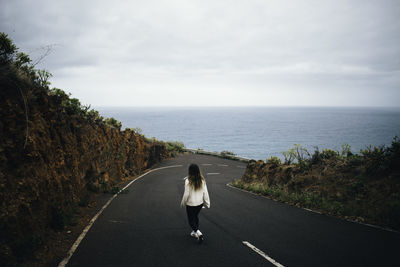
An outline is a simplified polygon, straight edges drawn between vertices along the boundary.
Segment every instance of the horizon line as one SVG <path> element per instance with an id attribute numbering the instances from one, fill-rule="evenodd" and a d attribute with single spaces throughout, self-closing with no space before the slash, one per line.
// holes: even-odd
<path id="1" fill-rule="evenodd" d="M 142 105 L 138 106 L 132 105 L 93 105 L 93 107 L 98 108 L 378 108 L 383 109 L 381 108 L 392 109 L 400 109 L 400 106 L 328 106 L 308 105 L 310 106 L 302 105 L 223 105 L 217 106 L 218 105 L 191 106 L 182 106 L 178 105 L 174 106 L 170 105 Z"/>

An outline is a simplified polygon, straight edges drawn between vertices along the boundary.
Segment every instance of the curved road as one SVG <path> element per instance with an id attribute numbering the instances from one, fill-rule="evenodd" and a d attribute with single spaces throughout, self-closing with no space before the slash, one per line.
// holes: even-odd
<path id="1" fill-rule="evenodd" d="M 397 256 L 400 249 L 400 234 L 345 221 L 311 212 L 274 201 L 226 186 L 232 179 L 241 177 L 245 169 L 244 163 L 201 155 L 183 155 L 171 160 L 166 160 L 157 167 L 178 165 L 182 166 L 155 170 L 130 185 L 128 194 L 119 194 L 98 218 L 69 261 L 68 266 L 274 266 L 272 262 L 277 266 L 398 266 Z M 211 201 L 211 210 L 203 209 L 200 215 L 200 228 L 206 238 L 200 246 L 189 234 L 191 230 L 188 225 L 184 209 L 179 206 L 183 191 L 183 179 L 186 175 L 188 166 L 192 162 L 198 164 L 206 178 Z M 248 242 L 263 252 L 270 261 L 245 245 L 243 241 Z"/>

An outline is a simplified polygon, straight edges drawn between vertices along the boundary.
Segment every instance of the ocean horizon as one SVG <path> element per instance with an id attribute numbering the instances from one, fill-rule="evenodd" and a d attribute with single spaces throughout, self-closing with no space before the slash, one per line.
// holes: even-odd
<path id="1" fill-rule="evenodd" d="M 365 149 L 370 145 L 375 146 L 390 145 L 395 136 L 400 136 L 400 108 L 394 107 L 95 107 L 103 117 L 113 117 L 122 122 L 122 129 L 129 128 L 140 128 L 145 136 L 149 138 L 153 137 L 163 141 L 180 141 L 188 148 L 205 150 L 214 152 L 229 151 L 241 157 L 264 160 L 272 156 L 283 158 L 282 152 L 287 151 L 296 144 L 300 144 L 312 152 L 317 148 L 321 150 L 326 148 L 340 150 L 342 144 L 349 144 L 353 153 L 359 153 L 360 149 Z"/>

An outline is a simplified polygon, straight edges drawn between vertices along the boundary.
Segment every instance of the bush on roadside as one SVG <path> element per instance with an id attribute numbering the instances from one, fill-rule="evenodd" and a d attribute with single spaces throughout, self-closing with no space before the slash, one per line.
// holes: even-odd
<path id="1" fill-rule="evenodd" d="M 277 157 L 274 156 L 269 158 L 266 161 L 266 163 L 270 165 L 272 168 L 276 168 L 280 166 L 282 164 L 281 160 Z"/>
<path id="2" fill-rule="evenodd" d="M 116 118 L 110 117 L 112 118 L 107 118 L 104 120 L 105 124 L 111 127 L 112 128 L 114 128 L 118 130 L 121 130 L 122 125 L 123 124 L 115 119 Z"/>
<path id="3" fill-rule="evenodd" d="M 222 158 L 231 159 L 235 159 L 236 154 L 232 152 L 224 150 L 225 151 L 221 151 L 220 154 Z"/>
<path id="4" fill-rule="evenodd" d="M 359 154 L 352 153 L 349 145 L 343 145 L 341 151 L 329 149 L 320 151 L 317 147 L 312 155 L 303 147 L 299 145 L 282 154 L 285 158 L 283 165 L 277 157 L 268 158 L 265 163 L 261 161 L 250 161 L 247 166 L 246 171 L 241 180 L 235 181 L 231 184 L 240 188 L 268 196 L 272 198 L 298 206 L 316 209 L 329 214 L 382 225 L 391 227 L 395 229 L 400 229 L 400 183 L 400 139 L 396 136 L 393 140 L 391 146 L 369 147 L 361 150 Z"/>
<path id="5" fill-rule="evenodd" d="M 178 141 L 169 141 L 165 143 L 166 149 L 170 152 L 172 156 L 174 156 L 178 153 L 183 153 L 185 148 L 183 143 Z"/>

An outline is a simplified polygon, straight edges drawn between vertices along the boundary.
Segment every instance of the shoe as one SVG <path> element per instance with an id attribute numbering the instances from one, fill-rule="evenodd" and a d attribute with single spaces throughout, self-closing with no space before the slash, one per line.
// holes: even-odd
<path id="1" fill-rule="evenodd" d="M 189 234 L 193 237 L 198 238 L 198 236 L 196 232 L 193 231 Z"/>
<path id="2" fill-rule="evenodd" d="M 198 242 L 201 243 L 203 242 L 203 234 L 199 231 L 201 230 L 197 230 L 196 234 L 197 236 Z"/>

